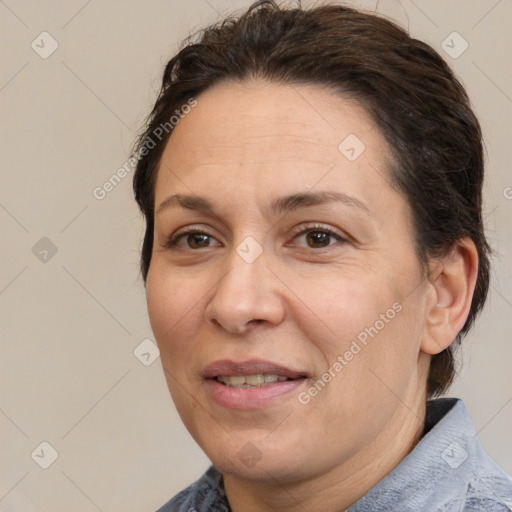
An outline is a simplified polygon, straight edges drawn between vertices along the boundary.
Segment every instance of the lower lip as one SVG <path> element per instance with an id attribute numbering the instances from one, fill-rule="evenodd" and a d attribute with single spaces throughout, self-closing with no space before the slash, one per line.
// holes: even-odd
<path id="1" fill-rule="evenodd" d="M 281 382 L 276 382 L 257 388 L 234 388 L 223 384 L 214 379 L 207 379 L 206 383 L 210 394 L 215 402 L 224 407 L 232 409 L 257 409 L 269 405 L 277 399 L 285 396 L 296 390 L 304 383 L 306 379 L 302 378 Z"/>

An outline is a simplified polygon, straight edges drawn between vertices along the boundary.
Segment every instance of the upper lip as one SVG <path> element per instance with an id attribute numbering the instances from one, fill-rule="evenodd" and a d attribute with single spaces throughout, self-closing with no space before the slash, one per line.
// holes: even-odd
<path id="1" fill-rule="evenodd" d="M 307 377 L 306 373 L 289 368 L 283 366 L 272 362 L 258 359 L 254 359 L 243 361 L 234 361 L 225 359 L 216 361 L 205 367 L 202 375 L 206 378 L 214 378 L 220 376 L 243 376 L 263 374 L 283 376 L 292 379 Z"/>

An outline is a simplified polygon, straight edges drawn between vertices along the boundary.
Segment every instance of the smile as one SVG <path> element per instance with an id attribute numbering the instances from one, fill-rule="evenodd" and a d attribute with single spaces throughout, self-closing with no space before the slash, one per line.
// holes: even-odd
<path id="1" fill-rule="evenodd" d="M 202 372 L 208 395 L 216 404 L 229 409 L 239 409 L 252 410 L 270 406 L 277 403 L 276 401 L 287 399 L 302 388 L 308 377 L 308 373 L 280 365 L 273 362 L 259 359 L 253 359 L 242 361 L 236 361 L 226 359 L 216 361 L 206 366 Z"/>
<path id="2" fill-rule="evenodd" d="M 219 376 L 214 379 L 219 382 L 232 388 L 245 388 L 249 389 L 254 388 L 260 388 L 275 382 L 284 382 L 290 380 L 288 377 L 279 375 L 261 374 L 254 374 L 256 375 L 226 376 Z"/>

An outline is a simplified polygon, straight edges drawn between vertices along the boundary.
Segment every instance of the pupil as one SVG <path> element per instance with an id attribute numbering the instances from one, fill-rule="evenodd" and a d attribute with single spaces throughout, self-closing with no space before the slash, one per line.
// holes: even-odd
<path id="1" fill-rule="evenodd" d="M 196 248 L 207 247 L 208 245 L 209 240 L 209 236 L 204 234 L 191 234 L 188 241 L 191 248 Z"/>
<path id="2" fill-rule="evenodd" d="M 329 244 L 330 238 L 330 234 L 324 232 L 316 231 L 308 233 L 307 238 L 308 244 L 312 247 L 325 247 Z"/>

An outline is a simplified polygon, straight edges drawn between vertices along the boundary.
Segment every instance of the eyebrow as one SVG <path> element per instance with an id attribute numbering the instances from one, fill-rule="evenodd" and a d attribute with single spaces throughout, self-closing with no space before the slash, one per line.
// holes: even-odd
<path id="1" fill-rule="evenodd" d="M 195 195 L 174 194 L 168 197 L 163 201 L 160 204 L 156 211 L 156 215 L 165 209 L 174 206 L 180 206 L 183 208 L 209 213 L 214 213 L 214 206 L 205 198 Z"/>
<path id="2" fill-rule="evenodd" d="M 270 211 L 279 214 L 289 213 L 294 211 L 312 206 L 335 202 L 340 202 L 348 206 L 357 208 L 373 218 L 374 216 L 368 207 L 360 200 L 352 196 L 340 192 L 322 191 L 312 192 L 298 193 L 276 198 L 270 203 Z M 161 202 L 156 211 L 157 214 L 170 207 L 175 206 L 179 206 L 183 208 L 211 214 L 215 214 L 215 209 L 213 205 L 210 201 L 203 197 L 195 195 L 175 194 L 170 196 Z"/>
<path id="3" fill-rule="evenodd" d="M 275 199 L 270 206 L 271 210 L 277 213 L 286 213 L 308 207 L 334 202 L 340 202 L 348 206 L 354 207 L 361 210 L 373 218 L 373 215 L 367 206 L 363 202 L 356 198 L 340 192 L 322 191 L 317 192 L 310 192 L 293 194 Z"/>

